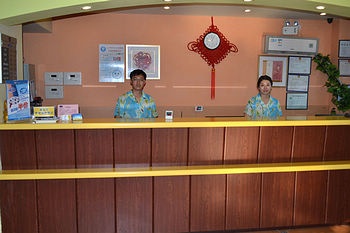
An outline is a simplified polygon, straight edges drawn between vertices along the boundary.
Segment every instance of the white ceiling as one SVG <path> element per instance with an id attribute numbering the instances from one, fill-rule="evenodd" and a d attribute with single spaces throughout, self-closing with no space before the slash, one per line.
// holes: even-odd
<path id="1" fill-rule="evenodd" d="M 92 12 L 93 14 L 107 12 L 111 12 L 121 14 L 134 14 L 179 15 L 187 15 L 210 16 L 226 16 L 245 17 L 270 18 L 293 19 L 302 19 L 327 20 L 327 18 L 332 18 L 334 17 L 329 15 L 325 16 L 321 16 L 317 13 L 313 12 L 308 12 L 270 8 L 253 6 L 233 5 L 215 5 L 211 4 L 207 5 L 196 5 L 193 4 L 189 5 L 171 5 L 170 9 L 168 10 L 163 9 L 164 6 L 148 7 L 123 8 L 111 10 L 106 10 L 98 12 Z M 51 29 L 50 25 L 52 20 L 68 17 L 80 17 L 82 14 L 74 15 L 63 16 L 46 21 L 23 24 L 23 33 L 50 33 Z M 251 13 L 245 13 L 245 9 L 250 9 Z"/>
<path id="2" fill-rule="evenodd" d="M 333 16 L 329 15 L 325 16 L 321 16 L 317 13 L 311 13 L 299 11 L 291 10 L 286 10 L 274 8 L 255 7 L 251 6 L 227 5 L 171 5 L 170 9 L 168 10 L 163 9 L 163 6 L 153 7 L 147 7 L 131 9 L 124 9 L 115 10 L 114 13 L 137 14 L 152 14 L 175 15 L 194 15 L 217 16 L 225 16 L 248 17 L 256 17 L 273 18 L 296 19 L 326 19 Z M 252 11 L 249 13 L 245 13 L 244 10 L 249 9 Z"/>

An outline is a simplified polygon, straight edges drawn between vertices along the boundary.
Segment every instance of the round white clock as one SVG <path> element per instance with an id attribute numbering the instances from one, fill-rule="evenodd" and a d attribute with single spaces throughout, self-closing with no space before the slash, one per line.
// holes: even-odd
<path id="1" fill-rule="evenodd" d="M 213 32 L 210 32 L 206 34 L 203 41 L 206 48 L 211 49 L 209 50 L 213 50 L 219 47 L 220 43 L 220 38 L 218 34 Z"/>

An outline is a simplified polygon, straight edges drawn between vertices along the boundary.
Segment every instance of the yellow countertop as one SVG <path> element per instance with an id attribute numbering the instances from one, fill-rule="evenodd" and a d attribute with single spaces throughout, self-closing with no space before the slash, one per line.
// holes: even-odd
<path id="1" fill-rule="evenodd" d="M 350 161 L 345 161 L 310 162 L 280 163 L 247 164 L 223 165 L 193 166 L 152 167 L 120 168 L 96 168 L 74 169 L 48 169 L 26 170 L 6 170 L 0 171 L 0 180 L 31 180 L 54 179 L 73 179 L 96 178 L 112 178 L 135 177 L 146 177 L 169 176 L 200 175 L 212 175 L 235 174 L 268 173 L 293 172 L 318 171 L 335 170 L 345 170 L 350 169 Z"/>
<path id="2" fill-rule="evenodd" d="M 273 120 L 250 120 L 244 117 L 217 117 L 195 118 L 176 118 L 172 120 L 165 120 L 164 118 L 148 119 L 138 119 L 134 120 L 130 119 L 117 119 L 111 118 L 101 119 L 95 118 L 87 119 L 83 119 L 83 121 L 73 122 L 41 123 L 24 122 L 2 123 L 0 125 L 0 130 L 34 130 L 57 129 L 105 129 L 128 128 L 182 128 L 215 127 L 240 127 L 263 126 L 314 126 L 337 125 L 350 125 L 350 119 L 343 116 L 288 116 Z"/>

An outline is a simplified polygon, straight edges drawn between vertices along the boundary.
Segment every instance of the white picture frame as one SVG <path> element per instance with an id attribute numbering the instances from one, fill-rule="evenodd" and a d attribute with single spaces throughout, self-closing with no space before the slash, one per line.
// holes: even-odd
<path id="1" fill-rule="evenodd" d="M 142 69 L 147 75 L 147 79 L 160 79 L 160 45 L 126 45 L 126 79 L 130 79 L 130 74 L 133 70 L 138 69 Z"/>
<path id="2" fill-rule="evenodd" d="M 267 75 L 270 76 L 273 82 L 273 86 L 276 87 L 284 87 L 286 86 L 287 74 L 287 69 L 288 57 L 282 56 L 268 56 L 263 55 L 259 56 L 259 77 L 263 75 Z"/>

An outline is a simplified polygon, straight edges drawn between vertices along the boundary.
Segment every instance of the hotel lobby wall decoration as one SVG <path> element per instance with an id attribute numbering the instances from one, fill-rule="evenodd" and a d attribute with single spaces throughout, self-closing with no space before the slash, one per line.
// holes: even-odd
<path id="1" fill-rule="evenodd" d="M 208 65 L 212 67 L 211 74 L 211 99 L 215 99 L 215 64 L 219 63 L 231 52 L 237 53 L 238 49 L 235 45 L 229 42 L 223 34 L 219 31 L 218 27 L 214 25 L 213 21 L 213 17 L 211 17 L 211 24 L 203 34 L 199 36 L 199 38 L 195 41 L 189 42 L 187 46 L 189 50 L 197 53 L 206 61 Z"/>
<path id="2" fill-rule="evenodd" d="M 130 45 L 126 44 L 126 79 L 129 79 L 130 72 L 136 69 L 141 69 L 145 71 L 147 75 L 147 79 L 160 79 L 160 45 Z"/>

